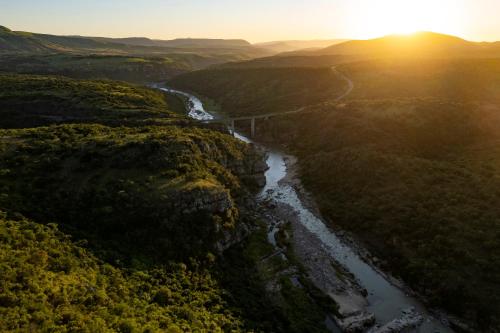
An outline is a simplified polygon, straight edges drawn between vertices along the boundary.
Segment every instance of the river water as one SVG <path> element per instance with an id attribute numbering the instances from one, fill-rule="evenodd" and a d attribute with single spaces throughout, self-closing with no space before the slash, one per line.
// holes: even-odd
<path id="1" fill-rule="evenodd" d="M 377 324 L 383 325 L 402 317 L 402 312 L 411 308 L 415 309 L 418 313 L 424 317 L 424 321 L 420 327 L 414 331 L 419 333 L 454 332 L 430 315 L 425 306 L 416 298 L 406 294 L 403 290 L 391 283 L 389 279 L 362 259 L 354 249 L 339 238 L 323 221 L 304 205 L 295 189 L 285 182 L 280 182 L 287 176 L 286 154 L 276 149 L 265 147 L 268 152 L 267 161 L 269 169 L 266 173 L 266 186 L 259 195 L 260 199 L 270 199 L 276 202 L 289 205 L 297 214 L 301 223 L 312 233 L 318 237 L 333 259 L 337 261 L 355 276 L 361 286 L 368 291 L 367 299 L 369 304 L 367 310 L 375 315 Z M 202 121 L 211 120 L 216 118 L 205 110 L 201 101 L 193 95 L 172 89 L 162 88 L 162 90 L 188 97 L 188 108 L 189 116 Z M 247 143 L 253 143 L 250 139 L 238 133 L 234 133 L 235 137 Z"/>

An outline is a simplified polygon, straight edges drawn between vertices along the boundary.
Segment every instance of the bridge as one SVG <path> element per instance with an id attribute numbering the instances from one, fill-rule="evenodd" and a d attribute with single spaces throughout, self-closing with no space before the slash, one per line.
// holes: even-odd
<path id="1" fill-rule="evenodd" d="M 206 122 L 216 122 L 218 123 L 223 122 L 227 124 L 231 134 L 234 134 L 235 130 L 235 123 L 238 121 L 250 121 L 251 134 L 251 138 L 255 138 L 256 128 L 256 120 L 262 119 L 267 120 L 273 117 L 279 117 L 302 112 L 308 108 L 306 107 L 302 107 L 297 109 L 289 111 L 281 112 L 277 112 L 258 115 L 248 116 L 235 117 L 221 118 L 208 121 Z M 347 82 L 348 86 L 346 91 L 342 94 L 333 100 L 337 102 L 341 100 L 347 96 L 351 93 L 354 87 L 353 83 L 348 77 L 341 73 L 334 67 L 331 69 L 340 77 Z"/>

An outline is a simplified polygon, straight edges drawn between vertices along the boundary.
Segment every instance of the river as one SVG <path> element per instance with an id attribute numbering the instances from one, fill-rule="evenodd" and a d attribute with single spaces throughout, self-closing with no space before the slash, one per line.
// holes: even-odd
<path id="1" fill-rule="evenodd" d="M 282 181 L 287 175 L 286 153 L 275 148 L 263 147 L 268 152 L 267 161 L 269 169 L 266 173 L 266 184 L 258 199 L 272 200 L 277 203 L 289 205 L 298 216 L 301 224 L 319 239 L 332 258 L 353 274 L 358 282 L 368 293 L 367 297 L 368 305 L 366 310 L 374 314 L 377 325 L 382 326 L 401 317 L 406 310 L 412 309 L 424 318 L 422 324 L 413 332 L 424 333 L 433 333 L 438 332 L 445 333 L 454 332 L 432 316 L 423 304 L 416 298 L 406 294 L 404 290 L 392 283 L 387 276 L 363 260 L 352 246 L 346 243 L 324 223 L 322 219 L 311 211 L 304 203 L 294 187 L 287 182 Z M 190 94 L 167 88 L 159 88 L 165 91 L 181 95 L 188 98 L 187 106 L 190 117 L 202 121 L 211 120 L 216 118 L 205 110 L 201 101 L 196 97 Z M 234 133 L 235 137 L 247 143 L 254 143 L 250 139 L 239 133 Z"/>

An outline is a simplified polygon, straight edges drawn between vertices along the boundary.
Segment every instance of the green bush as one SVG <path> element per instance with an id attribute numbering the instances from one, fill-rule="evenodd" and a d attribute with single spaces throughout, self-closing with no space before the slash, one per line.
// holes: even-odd
<path id="1" fill-rule="evenodd" d="M 210 331 L 242 331 L 242 322 L 228 308 L 222 298 L 223 293 L 209 273 L 203 270 L 190 270 L 181 265 L 172 265 L 152 270 L 124 270 L 101 262 L 86 250 L 74 244 L 70 237 L 60 232 L 55 225 L 45 226 L 22 219 L 16 221 L 7 219 L 3 213 L 0 219 L 0 319 L 0 332 L 48 331 L 59 332 L 182 332 L 199 330 Z M 173 302 L 157 302 L 158 295 L 168 296 Z M 64 262 L 64 269 L 59 265 Z"/>

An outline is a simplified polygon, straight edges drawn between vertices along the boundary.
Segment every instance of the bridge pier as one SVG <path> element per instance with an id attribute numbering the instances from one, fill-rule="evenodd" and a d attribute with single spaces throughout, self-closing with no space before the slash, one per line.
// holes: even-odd
<path id="1" fill-rule="evenodd" d="M 230 122 L 230 132 L 233 136 L 235 132 L 235 121 L 233 118 Z"/>
<path id="2" fill-rule="evenodd" d="M 255 118 L 252 118 L 251 121 L 251 138 L 254 138 L 255 136 Z"/>

